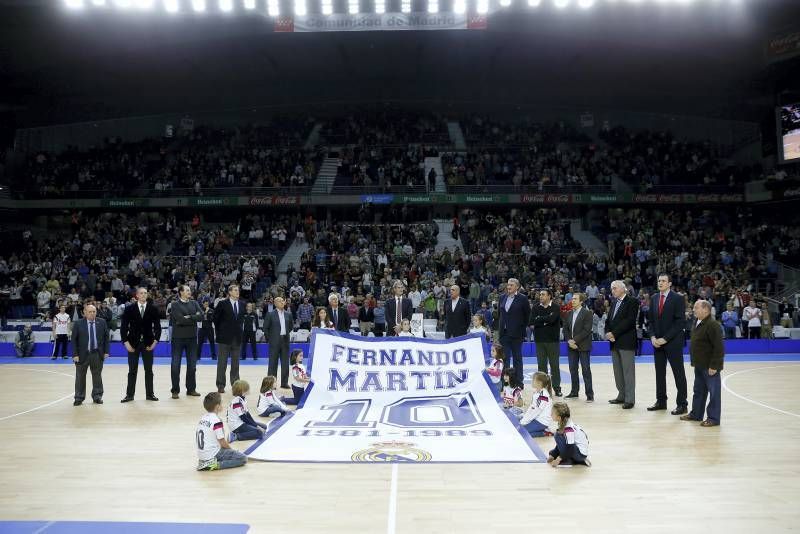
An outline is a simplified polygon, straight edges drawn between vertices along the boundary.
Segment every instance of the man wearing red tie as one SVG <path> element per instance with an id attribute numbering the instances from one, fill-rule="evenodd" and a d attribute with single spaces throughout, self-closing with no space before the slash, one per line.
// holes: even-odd
<path id="1" fill-rule="evenodd" d="M 667 274 L 660 274 L 657 281 L 659 292 L 651 298 L 648 321 L 651 335 L 651 342 L 654 348 L 654 359 L 656 374 L 656 403 L 648 408 L 648 411 L 667 410 L 666 367 L 668 361 L 672 370 L 677 390 L 676 408 L 671 412 L 674 416 L 687 413 L 687 384 L 683 359 L 685 314 L 685 302 L 683 296 L 671 291 L 671 277 Z"/>

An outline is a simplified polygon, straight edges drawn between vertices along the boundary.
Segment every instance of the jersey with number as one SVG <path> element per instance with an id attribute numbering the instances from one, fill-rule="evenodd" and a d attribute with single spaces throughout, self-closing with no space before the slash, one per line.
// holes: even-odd
<path id="1" fill-rule="evenodd" d="M 304 365 L 300 363 L 297 363 L 292 366 L 291 370 L 290 381 L 290 385 L 296 387 L 304 389 L 307 385 L 307 382 L 302 382 L 298 379 L 303 378 L 304 380 L 307 376 L 306 370 Z"/>
<path id="2" fill-rule="evenodd" d="M 201 462 L 206 462 L 214 459 L 221 448 L 218 440 L 224 438 L 225 434 L 222 420 L 214 413 L 206 413 L 197 424 L 195 436 L 198 457 Z"/>
<path id="3" fill-rule="evenodd" d="M 248 408 L 246 399 L 242 396 L 234 396 L 232 399 L 227 412 L 227 419 L 232 432 L 244 424 L 242 417 L 245 413 L 248 413 Z"/>
<path id="4" fill-rule="evenodd" d="M 68 326 L 70 318 L 67 313 L 58 313 L 54 318 L 53 323 L 55 327 L 55 335 L 65 335 L 69 333 Z"/>
<path id="5" fill-rule="evenodd" d="M 492 383 L 496 384 L 500 383 L 501 378 L 504 365 L 503 359 L 494 359 L 486 370 L 489 375 Z"/>
<path id="6" fill-rule="evenodd" d="M 574 444 L 583 455 L 588 456 L 589 452 L 589 443 L 588 436 L 584 430 L 570 419 L 565 426 L 563 432 L 567 444 Z"/>

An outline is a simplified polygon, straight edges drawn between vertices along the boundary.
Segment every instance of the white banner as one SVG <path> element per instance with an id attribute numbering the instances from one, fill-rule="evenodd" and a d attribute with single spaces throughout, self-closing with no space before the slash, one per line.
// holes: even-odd
<path id="1" fill-rule="evenodd" d="M 302 16 L 286 16 L 277 18 L 275 24 L 275 32 L 323 32 L 356 31 L 433 30 L 447 30 L 486 29 L 486 15 L 472 15 L 442 12 L 434 14 L 424 13 L 386 13 L 382 14 L 372 13 L 323 15 L 319 14 L 310 14 Z"/>
<path id="2" fill-rule="evenodd" d="M 546 458 L 524 429 L 503 409 L 498 395 L 485 372 L 486 343 L 484 335 L 474 334 L 444 341 L 412 338 L 368 338 L 332 331 L 314 329 L 311 341 L 311 383 L 298 410 L 271 424 L 265 438 L 246 451 L 250 458 L 269 461 L 320 462 L 542 462 Z"/>

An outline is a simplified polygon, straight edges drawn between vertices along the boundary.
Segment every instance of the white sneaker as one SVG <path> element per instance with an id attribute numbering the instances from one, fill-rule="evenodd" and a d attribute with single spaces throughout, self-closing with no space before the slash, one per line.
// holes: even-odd
<path id="1" fill-rule="evenodd" d="M 592 466 L 591 462 L 587 457 L 584 461 L 586 467 L 590 467 Z"/>

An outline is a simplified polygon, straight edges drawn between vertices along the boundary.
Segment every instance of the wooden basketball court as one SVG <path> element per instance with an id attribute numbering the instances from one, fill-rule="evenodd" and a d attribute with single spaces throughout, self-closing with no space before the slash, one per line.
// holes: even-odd
<path id="1" fill-rule="evenodd" d="M 785 532 L 798 528 L 800 487 L 800 363 L 756 361 L 725 364 L 722 427 L 705 429 L 664 412 L 650 413 L 644 409 L 654 401 L 654 372 L 652 363 L 637 364 L 637 405 L 627 412 L 605 402 L 615 396 L 611 365 L 593 364 L 597 402 L 571 399 L 573 419 L 588 431 L 593 468 L 554 469 L 545 464 L 291 464 L 252 462 L 238 470 L 196 473 L 193 428 L 203 411 L 200 398 L 169 399 L 169 365 L 155 367 L 157 403 L 145 401 L 141 370 L 135 403 L 121 404 L 128 367 L 120 362 L 105 365 L 105 405 L 72 406 L 74 370 L 70 363 L 49 364 L 15 363 L 0 365 L 0 426 L 5 442 L 0 471 L 0 516 L 1 520 L 247 523 L 252 533 L 476 533 L 513 531 L 604 532 L 704 532 Z M 242 375 L 255 391 L 266 370 L 266 363 L 242 366 Z M 198 366 L 198 388 L 206 393 L 214 382 L 214 366 Z M 552 448 L 552 438 L 535 439 L 545 452 Z M 235 442 L 232 446 L 244 451 L 251 443 Z M 691 394 L 692 369 L 687 366 Z"/>

